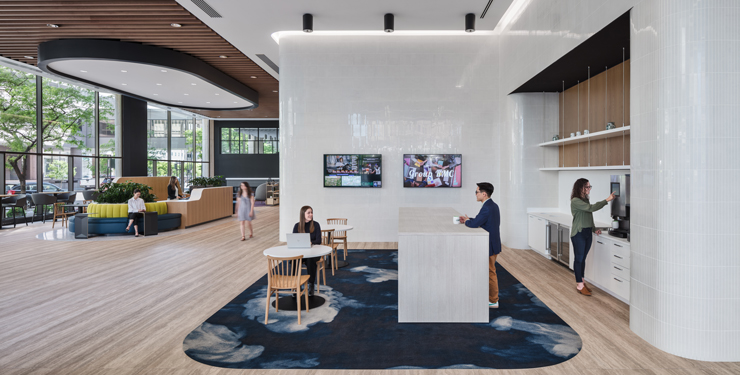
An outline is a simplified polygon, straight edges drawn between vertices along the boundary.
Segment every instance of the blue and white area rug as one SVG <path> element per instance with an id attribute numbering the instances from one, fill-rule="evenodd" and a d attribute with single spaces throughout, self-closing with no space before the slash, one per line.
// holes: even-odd
<path id="1" fill-rule="evenodd" d="M 570 359 L 580 351 L 582 343 L 578 334 L 502 267 L 497 265 L 500 290 L 500 309 L 490 309 L 490 322 L 486 324 L 399 324 L 397 310 L 398 275 L 397 268 L 397 251 L 381 250 L 350 251 L 348 258 L 350 266 L 339 270 L 334 277 L 327 272 L 329 286 L 321 286 L 320 295 L 326 299 L 326 304 L 302 313 L 302 325 L 297 325 L 297 312 L 270 309 L 268 326 L 264 324 L 265 302 L 267 281 L 265 276 L 243 292 L 188 335 L 183 344 L 185 354 L 199 362 L 216 367 L 247 369 L 406 369 L 474 368 L 514 369 L 550 366 Z"/>

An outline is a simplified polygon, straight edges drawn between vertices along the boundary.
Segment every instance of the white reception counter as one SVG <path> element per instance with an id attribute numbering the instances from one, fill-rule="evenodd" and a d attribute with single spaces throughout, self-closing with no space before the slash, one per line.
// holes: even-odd
<path id="1" fill-rule="evenodd" d="M 398 261 L 399 287 L 398 302 L 400 323 L 415 322 L 468 322 L 485 323 L 489 322 L 488 299 L 488 232 L 479 228 L 468 228 L 461 224 L 453 224 L 453 217 L 461 214 L 451 208 L 414 208 L 406 207 L 399 209 L 399 252 Z"/>

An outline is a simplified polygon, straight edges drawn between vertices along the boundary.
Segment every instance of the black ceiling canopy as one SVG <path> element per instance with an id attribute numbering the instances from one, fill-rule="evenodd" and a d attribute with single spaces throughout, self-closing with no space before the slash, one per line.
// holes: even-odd
<path id="1" fill-rule="evenodd" d="M 83 82 L 131 97 L 168 106 L 190 109 L 231 110 L 240 110 L 257 108 L 259 101 L 259 95 L 256 91 L 196 57 L 170 49 L 136 43 L 97 39 L 66 39 L 44 42 L 38 45 L 38 67 L 44 71 Z"/>
<path id="2" fill-rule="evenodd" d="M 539 92 L 562 92 L 564 87 L 568 89 L 589 78 L 589 68 L 591 77 L 617 65 L 630 58 L 630 12 L 628 11 L 609 24 L 515 90 L 510 93 Z"/>

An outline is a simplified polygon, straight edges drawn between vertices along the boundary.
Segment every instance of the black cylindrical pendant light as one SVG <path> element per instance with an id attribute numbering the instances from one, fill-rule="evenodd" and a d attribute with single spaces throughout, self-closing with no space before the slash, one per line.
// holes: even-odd
<path id="1" fill-rule="evenodd" d="M 467 13 L 465 17 L 465 30 L 466 32 L 471 33 L 475 31 L 475 14 L 471 13 Z"/>
<path id="2" fill-rule="evenodd" d="M 313 30 L 313 19 L 312 14 L 303 14 L 303 31 L 307 33 L 311 33 Z"/>
<path id="3" fill-rule="evenodd" d="M 394 15 L 390 13 L 384 15 L 384 31 L 388 33 L 390 33 L 394 31 Z"/>

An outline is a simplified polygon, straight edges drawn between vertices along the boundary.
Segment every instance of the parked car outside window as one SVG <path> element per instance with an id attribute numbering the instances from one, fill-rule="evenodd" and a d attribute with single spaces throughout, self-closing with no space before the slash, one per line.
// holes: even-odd
<path id="1" fill-rule="evenodd" d="M 44 192 L 54 192 L 65 191 L 56 185 L 49 183 L 43 183 Z M 21 184 L 11 186 L 8 190 L 6 187 L 6 194 L 21 194 Z M 36 183 L 31 183 L 26 185 L 26 194 L 31 194 L 38 193 L 38 188 Z"/>

